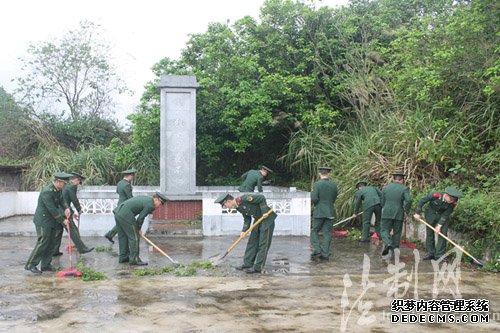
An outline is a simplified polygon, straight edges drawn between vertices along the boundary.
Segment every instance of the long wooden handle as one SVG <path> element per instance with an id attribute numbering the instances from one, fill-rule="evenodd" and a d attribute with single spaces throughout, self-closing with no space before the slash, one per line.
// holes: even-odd
<path id="1" fill-rule="evenodd" d="M 438 231 L 432 226 L 427 222 L 421 218 L 416 218 L 416 220 L 424 224 L 442 237 L 452 244 L 461 251 L 467 255 L 471 258 L 477 263 L 481 265 L 484 265 L 479 260 L 474 257 L 459 245 L 442 233 Z"/>
<path id="2" fill-rule="evenodd" d="M 224 258 L 228 253 L 232 251 L 235 246 L 249 233 L 267 217 L 262 216 L 262 217 L 257 220 L 247 231 L 245 231 L 243 235 L 238 238 L 233 244 L 226 252 L 222 258 Z M 273 212 L 271 208 L 266 214 L 269 215 Z"/>
<path id="3" fill-rule="evenodd" d="M 350 220 L 364 213 L 363 212 L 363 211 L 358 213 L 354 216 L 351 216 L 340 221 L 332 225 L 332 227 L 336 227 L 335 226 Z"/>
<path id="4" fill-rule="evenodd" d="M 141 234 L 141 237 L 145 240 L 157 250 L 171 261 L 172 263 L 176 264 L 178 263 L 174 260 L 160 248 L 145 236 Z"/>

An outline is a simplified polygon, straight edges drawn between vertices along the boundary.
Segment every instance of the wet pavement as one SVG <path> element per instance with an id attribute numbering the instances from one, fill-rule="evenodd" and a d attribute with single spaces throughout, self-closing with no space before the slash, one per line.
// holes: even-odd
<path id="1" fill-rule="evenodd" d="M 24 270 L 24 264 L 36 242 L 35 237 L 29 235 L 28 216 L 0 221 L 0 331 L 19 332 L 56 332 L 68 330 L 76 332 L 155 332 L 159 331 L 180 332 L 337 332 L 485 332 L 500 331 L 500 283 L 497 274 L 481 273 L 473 266 L 459 265 L 451 258 L 446 262 L 421 261 L 425 251 L 415 252 L 404 246 L 392 256 L 381 258 L 381 247 L 374 243 L 361 243 L 343 238 L 333 238 L 331 261 L 315 262 L 310 261 L 309 237 L 273 237 L 264 274 L 250 275 L 233 268 L 241 263 L 246 241 L 241 242 L 215 269 L 199 269 L 195 276 L 180 277 L 172 273 L 153 276 L 137 276 L 131 273 L 138 269 L 117 262 L 118 244 L 112 245 L 111 251 L 97 252 L 74 256 L 74 261 L 81 260 L 85 266 L 106 274 L 107 280 L 85 282 L 75 277 L 57 277 L 54 273 L 44 272 L 40 277 Z M 464 313 L 448 312 L 443 308 L 447 322 L 433 323 L 401 323 L 404 312 L 391 311 L 391 303 L 394 299 L 445 300 L 466 299 L 482 299 L 488 301 L 489 312 L 481 312 L 478 307 Z M 194 261 L 208 261 L 212 257 L 223 254 L 236 239 L 232 237 L 159 237 L 151 235 L 150 239 L 173 258 L 186 265 Z M 152 249 L 145 241 L 141 241 L 141 258 L 149 263 L 148 268 L 160 268 L 171 265 L 168 259 Z M 110 243 L 103 237 L 83 237 L 84 242 L 89 246 L 109 247 Z M 54 259 L 53 264 L 65 270 L 70 265 L 67 253 Z M 484 319 L 486 313 L 489 323 L 470 323 Z M 430 309 L 417 313 L 429 315 L 434 313 Z M 67 243 L 67 238 L 63 238 L 62 251 Z M 400 320 L 398 324 L 391 323 L 391 318 Z M 456 323 L 467 319 L 469 323 Z M 19 231 L 12 230 L 17 224 Z"/>

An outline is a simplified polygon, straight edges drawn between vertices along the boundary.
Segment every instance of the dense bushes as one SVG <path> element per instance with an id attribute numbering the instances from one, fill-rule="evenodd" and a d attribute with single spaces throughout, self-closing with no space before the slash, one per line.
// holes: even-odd
<path id="1" fill-rule="evenodd" d="M 451 228 L 465 235 L 468 240 L 470 240 L 469 247 L 473 255 L 482 256 L 490 260 L 490 268 L 500 272 L 500 215 L 498 211 L 500 204 L 500 188 L 495 191 L 487 192 L 473 192 L 467 193 L 465 197 L 460 200 L 459 204 L 454 210 Z"/>

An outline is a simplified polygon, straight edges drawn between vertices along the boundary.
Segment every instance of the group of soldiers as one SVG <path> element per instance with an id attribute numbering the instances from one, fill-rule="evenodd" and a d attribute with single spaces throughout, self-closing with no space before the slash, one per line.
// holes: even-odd
<path id="1" fill-rule="evenodd" d="M 388 255 L 390 251 L 399 248 L 405 214 L 409 214 L 411 207 L 411 197 L 409 188 L 404 185 L 406 174 L 401 171 L 397 171 L 392 174 L 392 182 L 381 190 L 370 185 L 365 181 L 357 181 L 356 187 L 353 218 L 362 215 L 362 234 L 359 242 L 364 243 L 370 242 L 371 220 L 375 218 L 375 233 L 382 239 L 384 246 L 382 256 Z M 247 245 L 242 266 L 236 267 L 250 273 L 259 273 L 263 268 L 272 238 L 276 213 L 268 214 L 269 208 L 263 195 L 259 194 L 244 194 L 236 198 L 226 192 L 214 201 L 229 209 L 236 209 L 244 216 L 244 222 L 241 237 L 250 226 L 252 216 L 255 222 L 264 216 L 262 225 L 253 230 Z M 313 213 L 313 220 L 310 238 L 312 251 L 310 260 L 319 261 L 328 261 L 331 255 L 330 249 L 331 245 L 333 224 L 336 214 L 335 204 L 338 193 L 337 185 L 330 177 L 332 168 L 327 167 L 319 167 L 319 180 L 315 182 L 311 194 L 311 201 L 314 206 Z M 428 203 L 425 213 L 426 220 L 436 231 L 446 235 L 448 228 L 448 220 L 462 193 L 454 187 L 448 187 L 442 192 L 432 191 L 419 201 L 416 208 L 415 219 L 420 219 L 423 208 Z M 243 183 L 239 188 L 239 192 L 253 192 L 256 186 L 261 193 L 263 180 L 271 171 L 268 167 L 263 166 L 260 170 L 251 170 L 242 176 Z M 426 242 L 427 255 L 422 259 L 427 260 L 439 259 L 444 253 L 446 248 L 446 240 L 439 235 L 436 247 L 435 242 L 435 231 L 427 227 Z"/>
<path id="2" fill-rule="evenodd" d="M 63 229 L 69 230 L 71 238 L 79 253 L 83 254 L 90 252 L 94 249 L 86 246 L 81 239 L 78 229 L 74 222 L 75 219 L 79 222 L 82 211 L 80 204 L 76 195 L 78 186 L 86 178 L 78 173 L 55 173 L 53 182 L 42 189 L 40 193 L 33 221 L 35 225 L 37 236 L 37 242 L 24 268 L 36 274 L 40 274 L 44 271 L 56 271 L 57 269 L 51 264 L 53 256 L 61 256 L 60 247 L 63 233 Z M 40 264 L 40 269 L 36 268 Z"/>
<path id="3" fill-rule="evenodd" d="M 52 257 L 62 255 L 59 249 L 64 228 L 68 231 L 79 253 L 83 254 L 91 251 L 95 248 L 88 248 L 82 241 L 74 220 L 79 221 L 82 210 L 77 195 L 77 188 L 86 177 L 76 173 L 67 173 L 61 172 L 55 174 L 52 183 L 43 188 L 40 193 L 33 221 L 37 232 L 37 242 L 24 268 L 35 274 L 40 274 L 44 271 L 54 271 L 58 269 L 52 265 Z M 135 168 L 123 171 L 124 177 L 117 185 L 117 192 L 119 196 L 119 201 L 117 206 L 113 211 L 115 218 L 115 227 L 104 236 L 114 244 L 113 237 L 118 233 L 119 247 L 119 262 L 140 266 L 147 265 L 139 258 L 139 238 L 142 234 L 141 229 L 144 219 L 156 209 L 167 201 L 166 196 L 161 193 L 157 192 L 152 196 L 139 196 L 133 197 L 131 183 L 136 171 Z"/>
<path id="4" fill-rule="evenodd" d="M 380 190 L 374 186 L 369 186 L 367 182 L 362 180 L 357 182 L 354 200 L 353 218 L 362 215 L 362 226 L 361 243 L 370 242 L 370 230 L 373 217 L 375 221 L 375 233 L 382 239 L 384 246 L 382 256 L 388 255 L 390 251 L 399 248 L 405 214 L 409 214 L 411 209 L 411 200 L 410 189 L 404 185 L 406 174 L 401 171 L 397 171 L 392 174 L 392 182 Z M 436 260 L 445 254 L 447 241 L 439 234 L 437 247 L 435 243 L 435 232 L 447 235 L 449 218 L 463 193 L 451 186 L 442 191 L 432 191 L 417 202 L 414 218 L 418 220 L 422 218 L 421 214 L 426 203 L 425 217 L 427 221 L 435 230 L 426 226 L 426 246 L 427 254 L 422 260 Z M 337 185 L 329 179 L 331 168 L 319 168 L 320 180 L 314 184 L 314 188 L 311 194 L 311 200 L 315 206 L 313 215 L 314 219 L 311 234 L 311 243 L 313 250 L 312 259 L 328 260 L 330 255 L 330 249 L 332 222 L 335 217 L 335 202 L 337 195 Z M 319 233 L 321 229 L 324 240 L 322 245 L 319 241 Z"/>
<path id="5" fill-rule="evenodd" d="M 74 220 L 80 221 L 81 209 L 76 193 L 78 185 L 86 178 L 77 173 L 56 173 L 53 182 L 44 188 L 40 193 L 34 219 L 37 235 L 37 242 L 24 268 L 36 274 L 57 269 L 51 265 L 52 256 L 62 254 L 59 249 L 64 228 L 68 229 L 79 253 L 85 253 L 93 251 L 82 242 Z M 235 209 L 243 215 L 244 222 L 240 238 L 244 237 L 252 227 L 245 251 L 242 265 L 235 268 L 250 274 L 262 272 L 272 240 L 277 214 L 270 208 L 263 194 L 254 193 L 255 187 L 262 193 L 264 180 L 272 171 L 265 165 L 256 170 L 251 170 L 242 175 L 242 182 L 238 189 L 245 194 L 235 197 L 228 193 L 221 194 L 214 202 L 227 209 Z M 405 176 L 404 172 L 398 171 L 392 174 L 392 182 L 380 190 L 364 181 L 357 182 L 354 203 L 354 213 L 352 218 L 362 215 L 362 234 L 360 242 L 370 242 L 370 229 L 373 215 L 375 219 L 375 231 L 384 242 L 383 257 L 399 246 L 405 213 L 409 213 L 411 206 L 410 189 L 404 185 Z M 117 185 L 118 205 L 113 211 L 116 225 L 104 235 L 112 244 L 114 236 L 118 233 L 119 249 L 119 263 L 126 263 L 139 266 L 148 265 L 139 258 L 139 240 L 142 235 L 141 229 L 144 219 L 168 200 L 164 194 L 157 192 L 152 196 L 132 196 L 132 183 L 136 170 L 129 169 L 122 172 L 124 176 Z M 333 224 L 336 217 L 335 203 L 339 192 L 336 183 L 330 179 L 331 168 L 322 166 L 319 170 L 319 180 L 315 183 L 310 197 L 314 206 L 311 233 L 311 260 L 329 261 Z M 452 187 L 448 187 L 442 192 L 430 192 L 418 202 L 414 217 L 420 220 L 423 207 L 428 204 L 425 213 L 426 220 L 437 231 L 446 235 L 450 215 L 463 193 Z M 437 246 L 435 246 L 434 230 L 427 227 L 426 245 L 427 255 L 424 260 L 437 259 L 445 253 L 446 240 L 439 235 Z"/>

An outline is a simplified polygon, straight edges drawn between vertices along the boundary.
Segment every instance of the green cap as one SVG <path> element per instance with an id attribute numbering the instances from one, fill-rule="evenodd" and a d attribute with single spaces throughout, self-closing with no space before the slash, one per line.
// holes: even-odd
<path id="1" fill-rule="evenodd" d="M 72 177 L 72 174 L 70 174 L 63 172 L 57 172 L 59 173 L 55 173 L 54 176 L 55 179 L 58 180 L 62 181 L 67 182 L 69 181 L 69 177 Z"/>
<path id="2" fill-rule="evenodd" d="M 261 165 L 260 168 L 261 170 L 265 170 L 269 173 L 270 173 L 274 172 L 269 168 L 264 165 Z"/>
<path id="3" fill-rule="evenodd" d="M 163 193 L 159 192 L 155 192 L 155 195 L 154 196 L 159 198 L 162 203 L 163 204 L 169 200 L 167 198 Z"/>
<path id="4" fill-rule="evenodd" d="M 455 188 L 451 186 L 449 186 L 445 188 L 445 193 L 446 193 L 451 196 L 457 199 L 463 196 L 462 192 Z"/>
<path id="5" fill-rule="evenodd" d="M 82 181 L 86 179 L 86 177 L 82 176 L 82 175 L 75 172 L 71 172 L 71 178 L 77 178 L 82 180 Z"/>
<path id="6" fill-rule="evenodd" d="M 126 175 L 133 174 L 134 174 L 138 171 L 134 168 L 132 168 L 121 172 L 122 173 Z"/>
<path id="7" fill-rule="evenodd" d="M 327 173 L 331 172 L 332 168 L 328 167 L 319 167 L 318 169 L 320 173 Z"/>
<path id="8" fill-rule="evenodd" d="M 396 169 L 392 174 L 394 176 L 400 176 L 405 177 L 406 175 L 404 171 L 405 170 L 400 169 Z"/>
<path id="9" fill-rule="evenodd" d="M 366 186 L 368 185 L 367 181 L 363 180 L 361 180 L 357 182 L 355 186 L 356 187 L 358 187 L 360 185 Z"/>
<path id="10" fill-rule="evenodd" d="M 215 201 L 214 202 L 214 203 L 218 203 L 222 205 L 224 205 L 225 201 L 226 201 L 230 198 L 229 197 L 233 198 L 232 197 L 229 193 L 224 193 L 220 195 L 219 195 Z"/>

